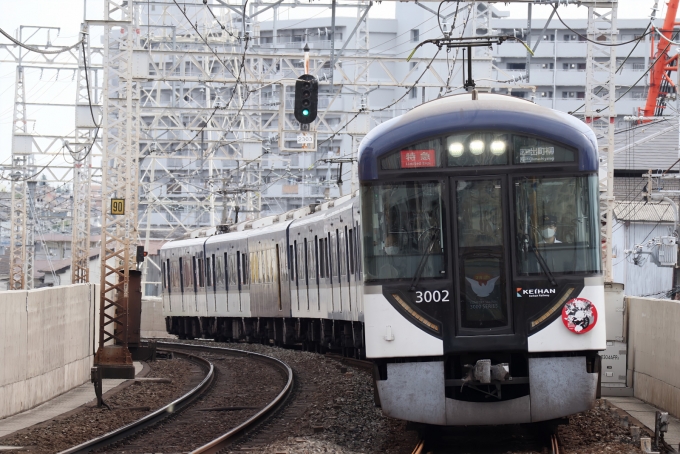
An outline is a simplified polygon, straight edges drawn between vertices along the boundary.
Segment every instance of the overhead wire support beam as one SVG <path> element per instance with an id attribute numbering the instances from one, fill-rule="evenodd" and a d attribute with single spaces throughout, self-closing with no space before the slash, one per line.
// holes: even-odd
<path id="1" fill-rule="evenodd" d="M 350 34 L 347 38 L 342 47 L 338 52 L 335 58 L 336 60 L 340 58 L 345 49 L 356 33 L 362 23 L 366 17 L 374 2 L 370 1 L 368 5 L 365 7 L 364 11 L 357 22 L 354 28 Z"/>

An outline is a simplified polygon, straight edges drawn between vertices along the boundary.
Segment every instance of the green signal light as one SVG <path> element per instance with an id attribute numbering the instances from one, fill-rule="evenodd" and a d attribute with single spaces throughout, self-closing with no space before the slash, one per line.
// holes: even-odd
<path id="1" fill-rule="evenodd" d="M 308 109 L 304 109 L 303 108 L 302 113 L 304 116 L 308 116 L 309 114 L 310 113 Z"/>

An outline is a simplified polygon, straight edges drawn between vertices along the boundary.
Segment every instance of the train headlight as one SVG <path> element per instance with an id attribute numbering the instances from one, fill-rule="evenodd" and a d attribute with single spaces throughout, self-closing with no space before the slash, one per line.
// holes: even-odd
<path id="1" fill-rule="evenodd" d="M 474 140 L 469 143 L 469 147 L 470 151 L 473 155 L 479 155 L 483 153 L 484 151 L 484 142 L 480 140 Z"/>
<path id="2" fill-rule="evenodd" d="M 503 155 L 506 151 L 506 144 L 504 141 L 500 140 L 494 140 L 490 145 L 490 150 L 493 155 L 498 156 Z"/>
<path id="3" fill-rule="evenodd" d="M 457 157 L 455 158 L 462 156 L 462 155 L 464 151 L 464 147 L 462 143 L 458 142 L 454 142 L 449 145 L 449 154 L 453 157 Z"/>

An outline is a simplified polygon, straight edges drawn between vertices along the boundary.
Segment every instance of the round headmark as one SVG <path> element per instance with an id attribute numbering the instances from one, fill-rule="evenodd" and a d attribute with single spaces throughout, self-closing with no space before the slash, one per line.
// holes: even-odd
<path id="1" fill-rule="evenodd" d="M 573 298 L 564 305 L 562 312 L 562 320 L 567 329 L 576 334 L 584 334 L 591 330 L 596 325 L 598 316 L 595 305 L 589 300 L 582 298 Z"/>

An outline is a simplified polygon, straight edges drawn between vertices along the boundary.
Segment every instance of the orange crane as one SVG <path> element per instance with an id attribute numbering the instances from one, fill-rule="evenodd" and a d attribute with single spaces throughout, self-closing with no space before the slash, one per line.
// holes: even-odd
<path id="1" fill-rule="evenodd" d="M 673 27 L 677 25 L 676 16 L 680 0 L 669 0 L 666 14 L 662 29 L 658 32 L 667 39 L 659 38 L 655 52 L 655 35 L 652 33 L 652 67 L 650 71 L 650 78 L 648 95 L 645 106 L 640 113 L 642 117 L 662 116 L 666 107 L 666 104 L 669 94 L 676 92 L 676 85 L 671 76 L 672 72 L 678 70 L 678 55 L 669 55 L 669 50 L 671 49 L 670 42 L 673 38 Z"/>

